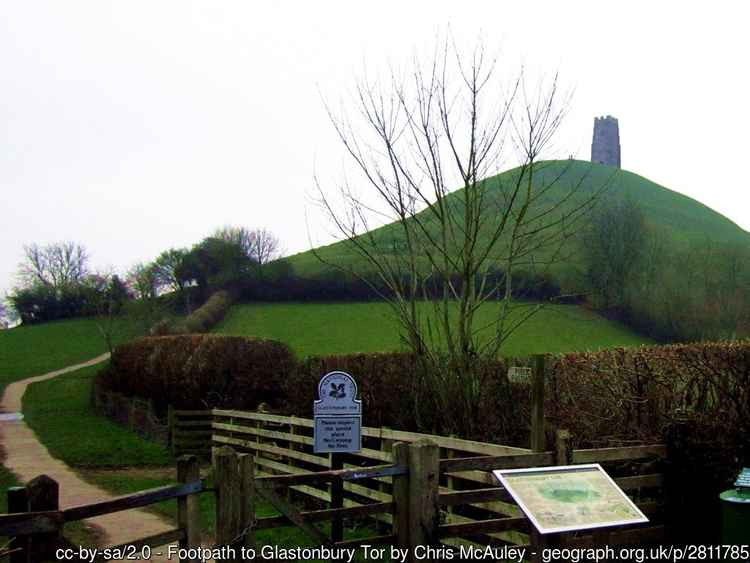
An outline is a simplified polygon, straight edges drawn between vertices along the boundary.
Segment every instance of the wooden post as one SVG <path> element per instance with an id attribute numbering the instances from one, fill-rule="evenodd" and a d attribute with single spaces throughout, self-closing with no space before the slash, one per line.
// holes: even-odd
<path id="1" fill-rule="evenodd" d="M 594 548 L 606 548 L 610 543 L 610 530 L 606 528 L 593 529 L 593 534 L 592 543 Z M 607 558 L 599 560 L 605 563 L 609 560 Z"/>
<path id="2" fill-rule="evenodd" d="M 12 552 L 9 557 L 9 563 L 31 563 L 30 552 L 30 536 L 17 536 L 11 539 L 8 546 L 10 550 L 21 550 Z M 25 487 L 12 487 L 7 490 L 8 513 L 21 513 L 29 511 L 28 493 Z"/>
<path id="3" fill-rule="evenodd" d="M 396 537 L 395 542 L 397 547 L 401 549 L 409 549 L 409 474 L 393 476 L 392 495 L 395 508 L 393 522 L 392 532 Z M 409 443 L 399 442 L 392 446 L 393 460 L 393 464 L 404 466 L 409 466 Z"/>
<path id="4" fill-rule="evenodd" d="M 29 482 L 26 487 L 28 498 L 29 512 L 46 511 L 59 511 L 59 484 L 47 475 L 40 475 Z M 42 561 L 55 559 L 55 551 L 61 540 L 62 530 L 55 532 L 34 535 L 31 539 L 30 552 L 32 561 Z"/>
<path id="5" fill-rule="evenodd" d="M 439 447 L 433 442 L 423 438 L 409 445 L 409 534 L 410 560 L 414 560 L 416 546 L 430 546 L 437 544 L 437 529 L 439 522 L 438 496 L 439 492 Z"/>
<path id="6" fill-rule="evenodd" d="M 248 530 L 240 544 L 242 546 L 250 548 L 255 546 L 255 539 L 254 528 L 256 519 L 255 514 L 254 460 L 254 456 L 250 454 L 240 454 L 238 457 L 238 463 L 240 483 L 240 497 L 241 501 L 240 512 L 240 523 L 243 530 Z"/>
<path id="7" fill-rule="evenodd" d="M 393 462 L 393 450 L 392 452 L 394 441 L 391 439 L 386 439 L 382 437 L 382 431 L 391 429 L 388 427 L 380 427 L 381 435 L 379 438 L 379 448 L 381 452 L 390 454 L 391 460 Z M 379 532 L 383 534 L 387 533 L 387 523 L 379 519 L 378 518 L 376 525 Z M 382 493 L 387 494 L 388 492 L 388 484 L 385 482 L 381 482 L 378 488 Z M 387 463 L 385 460 L 381 463 Z"/>
<path id="8" fill-rule="evenodd" d="M 571 440 L 571 435 L 569 431 L 564 429 L 558 429 L 556 432 L 555 452 L 556 456 L 556 465 L 571 465 L 573 460 L 572 456 L 573 454 Z"/>
<path id="9" fill-rule="evenodd" d="M 331 482 L 330 489 L 330 493 L 331 499 L 330 508 L 343 508 L 343 481 L 340 479 L 336 479 Z M 340 515 L 332 517 L 331 526 L 331 539 L 332 543 L 343 541 L 343 521 Z M 342 454 L 330 453 L 331 470 L 336 470 L 343 469 L 343 458 Z"/>
<path id="10" fill-rule="evenodd" d="M 544 401 L 545 373 L 545 355 L 535 355 L 532 375 L 531 402 L 531 425 L 530 448 L 535 452 L 542 452 L 546 450 L 546 441 L 544 423 Z"/>
<path id="11" fill-rule="evenodd" d="M 186 497 L 177 498 L 177 526 L 185 531 L 185 536 L 180 542 L 180 547 L 185 549 L 200 547 L 201 543 L 199 504 L 198 494 L 193 494 Z M 198 460 L 194 455 L 184 455 L 177 460 L 177 480 L 181 483 L 190 483 L 200 480 L 200 470 Z M 187 563 L 200 563 L 200 558 L 186 559 Z"/>
<path id="12" fill-rule="evenodd" d="M 168 443 L 170 450 L 173 455 L 175 454 L 175 417 L 174 408 L 170 403 L 168 406 L 167 418 L 168 424 Z"/>
<path id="13" fill-rule="evenodd" d="M 229 545 L 236 548 L 233 543 L 241 531 L 240 523 L 241 513 L 240 481 L 239 476 L 237 454 L 231 447 L 225 446 L 214 450 L 213 466 L 216 483 L 216 544 L 220 546 Z M 238 557 L 236 561 L 240 561 L 238 549 Z"/>

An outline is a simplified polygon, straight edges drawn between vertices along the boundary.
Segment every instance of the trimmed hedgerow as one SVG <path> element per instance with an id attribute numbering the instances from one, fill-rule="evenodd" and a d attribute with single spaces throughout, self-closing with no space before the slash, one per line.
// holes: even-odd
<path id="1" fill-rule="evenodd" d="M 302 362 L 284 386 L 284 412 L 301 416 L 312 417 L 312 398 L 317 396 L 317 385 L 321 375 L 334 370 L 346 371 L 356 377 L 363 406 L 363 423 L 368 426 L 386 426 L 396 429 L 448 435 L 452 431 L 451 414 L 440 411 L 435 400 L 436 396 L 420 373 L 419 363 L 411 353 L 378 353 L 337 356 L 311 357 Z M 475 435 L 461 437 L 497 442 L 527 445 L 529 433 L 529 385 L 509 383 L 506 378 L 507 365 L 501 361 L 489 361 L 479 367 L 484 385 L 481 402 L 478 407 L 477 418 L 483 422 Z"/>
<path id="2" fill-rule="evenodd" d="M 204 408 L 218 406 L 228 408 L 256 408 L 262 401 L 274 407 L 280 405 L 282 384 L 295 367 L 294 357 L 286 345 L 275 341 L 218 335 L 173 335 L 139 339 L 120 346 L 114 352 L 109 366 L 99 377 L 100 388 L 119 392 L 127 395 L 153 399 L 161 409 L 170 404 L 182 408 Z"/>
<path id="3" fill-rule="evenodd" d="M 204 333 L 210 331 L 216 324 L 222 320 L 232 305 L 234 300 L 229 292 L 224 290 L 220 290 L 212 294 L 207 301 L 184 319 L 181 323 L 176 326 L 174 331 L 176 334 L 195 333 Z"/>
<path id="4" fill-rule="evenodd" d="M 572 429 L 580 445 L 590 446 L 606 445 L 619 441 L 652 441 L 661 439 L 667 426 L 677 419 L 709 416 L 721 420 L 725 427 L 750 432 L 750 341 L 714 342 L 606 350 L 594 353 L 577 353 L 564 355 L 555 359 L 550 368 L 550 388 L 547 407 L 548 419 L 554 426 Z"/>

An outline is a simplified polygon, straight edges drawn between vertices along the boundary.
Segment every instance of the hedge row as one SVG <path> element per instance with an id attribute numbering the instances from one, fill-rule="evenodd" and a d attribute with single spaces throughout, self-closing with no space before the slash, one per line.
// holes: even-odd
<path id="1" fill-rule="evenodd" d="M 205 333 L 209 331 L 224 318 L 232 305 L 234 300 L 229 292 L 225 290 L 221 290 L 212 294 L 205 303 L 190 314 L 175 328 L 174 333 L 179 334 Z"/>
<path id="2" fill-rule="evenodd" d="M 550 367 L 550 389 L 547 407 L 548 419 L 553 426 L 573 429 L 580 444 L 594 446 L 636 440 L 649 442 L 662 439 L 668 426 L 676 422 L 699 417 L 714 417 L 729 429 L 749 435 L 750 427 L 750 341 L 715 342 L 604 350 L 599 352 L 569 354 L 556 358 Z"/>
<path id="3" fill-rule="evenodd" d="M 310 417 L 319 379 L 325 373 L 335 370 L 347 371 L 356 377 L 365 414 L 365 424 L 436 433 L 451 433 L 451 413 L 438 412 L 434 395 L 420 376 L 414 356 L 403 353 L 358 354 L 343 356 L 312 357 L 298 363 L 286 346 L 278 342 L 221 335 L 173 335 L 145 338 L 120 346 L 113 354 L 111 364 L 98 378 L 98 387 L 128 395 L 152 399 L 161 411 L 169 404 L 185 409 L 215 407 L 253 409 L 263 402 L 287 414 Z M 528 440 L 528 386 L 511 384 L 505 380 L 506 365 L 499 361 L 484 366 L 487 385 L 481 407 L 483 424 L 480 432 L 471 438 L 526 444 Z"/>
<path id="4" fill-rule="evenodd" d="M 256 408 L 262 401 L 276 407 L 281 406 L 283 382 L 296 365 L 294 358 L 287 346 L 275 341 L 229 336 L 203 335 L 177 335 L 142 338 L 120 346 L 114 352 L 109 366 L 101 372 L 97 380 L 100 388 L 119 392 L 126 395 L 153 399 L 158 409 L 164 410 L 168 404 L 187 409 L 203 409 L 218 406 L 230 408 Z"/>
<path id="5" fill-rule="evenodd" d="M 285 345 L 272 341 L 217 335 L 184 335 L 141 339 L 118 348 L 113 355 L 110 370 L 99 379 L 106 388 L 185 408 L 213 406 L 252 409 L 262 402 L 290 414 L 309 417 L 320 375 L 336 369 L 352 372 L 358 382 L 367 425 L 439 433 L 450 431 L 449 419 L 457 413 L 438 412 L 433 393 L 423 381 L 413 355 L 396 353 L 316 357 L 297 362 Z M 651 443 L 663 440 L 678 421 L 719 420 L 727 431 L 743 437 L 750 435 L 750 342 L 658 346 L 568 354 L 548 362 L 548 389 L 545 410 L 549 429 L 566 428 L 572 431 L 577 447 L 596 447 L 639 442 Z M 479 429 L 470 438 L 519 445 L 528 444 L 529 385 L 507 382 L 505 362 L 499 361 L 482 366 L 483 394 L 476 413 Z M 736 451 L 748 461 L 750 439 Z"/>

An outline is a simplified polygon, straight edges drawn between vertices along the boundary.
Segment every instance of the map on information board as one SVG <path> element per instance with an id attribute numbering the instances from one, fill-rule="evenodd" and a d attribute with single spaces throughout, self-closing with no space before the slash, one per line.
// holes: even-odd
<path id="1" fill-rule="evenodd" d="M 542 534 L 648 522 L 645 516 L 606 473 L 599 464 L 511 470 L 497 470 L 493 472 L 538 530 Z"/>

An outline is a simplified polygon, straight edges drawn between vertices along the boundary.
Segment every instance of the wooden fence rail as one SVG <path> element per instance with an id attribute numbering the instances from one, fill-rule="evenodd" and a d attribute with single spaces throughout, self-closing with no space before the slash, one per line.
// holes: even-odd
<path id="1" fill-rule="evenodd" d="M 24 487 L 14 487 L 8 490 L 9 514 L 0 515 L 0 535 L 12 538 L 9 545 L 10 563 L 28 563 L 56 558 L 54 551 L 60 545 L 63 527 L 67 523 L 130 509 L 143 507 L 167 500 L 178 499 L 178 527 L 169 531 L 127 542 L 129 546 L 134 546 L 136 550 L 147 547 L 155 547 L 175 542 L 186 548 L 200 546 L 197 495 L 205 490 L 199 476 L 199 465 L 196 456 L 185 456 L 178 459 L 177 466 L 178 485 L 164 486 L 94 503 L 76 506 L 61 510 L 59 506 L 59 488 L 54 480 L 44 475 L 33 479 Z M 113 546 L 108 549 L 116 549 L 123 546 Z"/>

